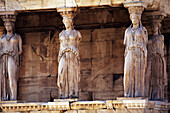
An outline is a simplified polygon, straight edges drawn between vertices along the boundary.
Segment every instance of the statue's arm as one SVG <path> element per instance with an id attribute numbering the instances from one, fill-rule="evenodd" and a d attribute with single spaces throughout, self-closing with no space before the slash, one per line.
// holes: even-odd
<path id="1" fill-rule="evenodd" d="M 82 39 L 81 33 L 78 31 L 77 30 L 78 36 L 78 45 Z"/>
<path id="2" fill-rule="evenodd" d="M 22 49 L 22 40 L 20 35 L 18 35 L 19 47 L 19 51 L 18 55 L 20 55 L 21 54 L 23 50 Z"/>
<path id="3" fill-rule="evenodd" d="M 127 40 L 126 36 L 127 34 L 127 30 L 126 28 L 124 36 L 124 40 L 123 44 L 126 45 Z"/>

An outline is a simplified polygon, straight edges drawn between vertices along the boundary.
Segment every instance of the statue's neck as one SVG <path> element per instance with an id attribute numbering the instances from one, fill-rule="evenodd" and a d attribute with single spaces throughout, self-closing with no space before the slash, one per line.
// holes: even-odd
<path id="1" fill-rule="evenodd" d="M 153 35 L 158 35 L 158 32 L 154 32 Z"/>
<path id="2" fill-rule="evenodd" d="M 72 27 L 68 27 L 67 29 L 66 27 L 66 31 L 68 31 L 68 32 L 73 30 Z"/>
<path id="3" fill-rule="evenodd" d="M 7 35 L 13 35 L 13 33 L 14 32 L 11 31 L 7 32 Z"/>
<path id="4" fill-rule="evenodd" d="M 135 29 L 139 28 L 139 24 L 135 24 L 134 26 L 133 24 L 133 29 Z"/>

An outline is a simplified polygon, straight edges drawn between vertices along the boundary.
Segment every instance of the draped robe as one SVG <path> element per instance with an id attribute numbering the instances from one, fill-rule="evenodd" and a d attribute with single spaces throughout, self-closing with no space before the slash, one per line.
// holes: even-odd
<path id="1" fill-rule="evenodd" d="M 146 45 L 148 40 L 147 31 L 142 25 L 134 31 L 132 29 L 132 25 L 128 28 L 127 28 L 125 32 L 124 43 L 126 45 L 125 54 L 124 72 L 124 96 L 127 97 L 144 97 L 145 89 L 145 71 L 147 64 L 147 52 Z"/>
<path id="2" fill-rule="evenodd" d="M 80 63 L 79 52 L 78 48 L 81 38 L 79 31 L 73 30 L 71 31 L 70 35 L 68 35 L 64 32 L 66 31 L 64 30 L 60 33 L 59 37 L 60 41 L 60 47 L 58 60 L 59 64 L 58 73 L 58 81 L 57 81 L 59 88 L 59 92 L 60 98 L 78 98 L 78 84 L 80 80 Z"/>

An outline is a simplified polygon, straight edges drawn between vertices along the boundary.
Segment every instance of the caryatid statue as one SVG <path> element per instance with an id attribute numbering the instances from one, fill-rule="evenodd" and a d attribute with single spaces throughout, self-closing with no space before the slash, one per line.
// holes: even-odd
<path id="1" fill-rule="evenodd" d="M 63 30 L 59 35 L 60 44 L 60 48 L 58 58 L 59 65 L 58 68 L 58 79 L 57 83 L 59 88 L 59 94 L 60 98 L 78 98 L 79 95 L 77 94 L 79 93 L 78 89 L 78 85 L 80 81 L 80 65 L 79 48 L 78 50 L 79 44 L 82 38 L 80 32 L 74 29 L 73 24 L 73 19 L 76 13 L 74 8 L 69 10 L 69 9 L 66 8 L 67 11 L 64 11 L 60 13 L 62 15 L 63 19 L 64 20 L 62 20 L 65 26 L 66 30 Z"/>
<path id="2" fill-rule="evenodd" d="M 5 15 L 1 17 L 4 22 L 4 24 L 6 32 L 0 37 L 0 90 L 1 100 L 17 100 L 17 79 L 19 68 L 19 56 L 22 52 L 22 41 L 20 35 L 16 34 L 15 31 L 14 23 L 16 19 L 16 15 Z"/>
<path id="3" fill-rule="evenodd" d="M 164 17 L 163 15 L 158 15 L 159 14 L 155 15 L 151 15 L 149 16 L 151 29 L 152 29 L 152 34 L 149 38 L 148 45 L 148 61 L 147 79 L 146 85 L 148 86 L 147 88 L 147 92 L 146 92 L 149 99 L 154 100 L 164 100 L 164 88 L 166 84 L 167 86 L 167 78 L 166 67 L 166 63 L 164 57 L 164 37 L 161 33 L 160 28 L 161 30 L 161 21 L 162 21 Z"/>
<path id="4" fill-rule="evenodd" d="M 124 44 L 126 45 L 125 52 L 124 74 L 124 96 L 127 97 L 144 97 L 145 95 L 145 71 L 147 64 L 147 51 L 146 47 L 148 40 L 148 35 L 147 31 L 141 22 L 141 15 L 144 8 L 143 6 L 131 6 L 127 8 L 130 14 L 130 20 L 132 21 L 132 25 L 126 29 L 124 39 Z"/>

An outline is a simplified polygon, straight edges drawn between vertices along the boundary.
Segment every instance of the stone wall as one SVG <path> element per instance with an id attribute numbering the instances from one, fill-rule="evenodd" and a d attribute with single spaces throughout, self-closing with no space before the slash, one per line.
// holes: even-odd
<path id="1" fill-rule="evenodd" d="M 129 15 L 127 10 L 124 8 L 110 8 L 98 9 L 82 8 L 78 15 L 76 16 L 75 21 L 75 28 L 81 32 L 83 39 L 80 44 L 81 71 L 80 94 L 80 99 L 89 100 L 103 100 L 114 99 L 119 96 L 119 97 L 123 96 L 123 75 L 124 53 L 124 47 L 123 43 L 124 33 L 125 29 L 130 25 Z M 19 77 L 18 97 L 20 100 L 33 101 L 52 101 L 53 99 L 58 97 L 57 78 L 58 63 L 57 60 L 59 48 L 59 44 L 58 35 L 64 27 L 61 20 L 62 20 L 61 16 L 56 12 L 22 12 L 17 16 L 16 29 L 17 33 L 22 36 L 23 44 L 23 53 L 21 57 L 21 65 Z M 150 33 L 146 17 L 143 18 L 144 24 Z"/>

